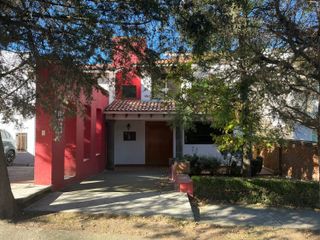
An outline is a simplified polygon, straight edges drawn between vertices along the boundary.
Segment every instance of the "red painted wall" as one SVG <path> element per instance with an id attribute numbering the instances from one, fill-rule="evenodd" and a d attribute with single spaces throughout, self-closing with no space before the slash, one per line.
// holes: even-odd
<path id="1" fill-rule="evenodd" d="M 123 98 L 122 94 L 122 90 L 121 86 L 126 85 L 134 85 L 136 88 L 136 97 L 135 99 L 141 100 L 141 79 L 135 72 L 135 70 L 131 70 L 131 71 L 127 73 L 123 73 L 123 71 L 118 71 L 116 74 L 116 99 L 121 99 Z"/>
<path id="2" fill-rule="evenodd" d="M 145 54 L 146 47 L 146 43 L 145 39 L 141 38 L 123 38 L 119 37 L 113 39 L 114 48 L 113 49 L 113 57 L 112 55 L 113 62 L 113 66 L 116 68 L 130 69 L 133 66 L 140 63 L 143 58 L 144 58 Z"/>
<path id="3" fill-rule="evenodd" d="M 52 185 L 54 189 L 59 189 L 72 182 L 76 182 L 104 170 L 106 165 L 106 131 L 104 122 L 103 111 L 105 107 L 109 104 L 109 98 L 104 92 L 95 90 L 93 92 L 93 100 L 87 111 L 88 120 L 78 116 L 64 120 L 64 130 L 61 138 L 58 142 L 54 141 L 54 135 L 50 125 L 50 115 L 46 113 L 39 107 L 36 110 L 36 138 L 35 161 L 34 175 L 36 184 L 48 185 Z M 119 70 L 116 75 L 116 98 L 122 99 L 121 85 L 136 85 L 136 99 L 141 99 L 141 79 L 138 75 L 137 67 L 144 55 L 146 47 L 146 40 L 139 38 L 132 38 L 129 49 L 122 44 L 122 38 L 114 38 L 115 47 L 113 53 L 113 66 Z M 42 69 L 39 74 L 40 80 L 37 84 L 37 94 L 45 96 L 49 91 L 41 91 L 41 86 L 46 86 L 46 81 L 50 73 L 48 69 Z M 85 102 L 83 98 L 78 101 Z M 133 47 L 137 51 L 131 51 Z M 53 90 L 51 94 L 56 93 Z M 135 54 L 138 50 L 139 54 Z"/>
<path id="4" fill-rule="evenodd" d="M 146 43 L 145 39 L 141 38 L 130 38 L 130 46 L 126 46 L 128 39 L 120 38 L 114 38 L 113 41 L 115 45 L 113 52 L 113 65 L 116 69 L 120 69 L 116 74 L 116 99 L 122 99 L 123 97 L 122 90 L 121 86 L 126 85 L 132 85 L 136 86 L 136 99 L 141 100 L 141 79 L 138 74 L 137 67 L 145 55 Z"/>
<path id="5" fill-rule="evenodd" d="M 103 115 L 103 110 L 108 104 L 109 99 L 105 92 L 101 90 L 93 90 L 92 94 L 93 100 L 89 108 L 91 110 L 88 114 L 90 118 L 90 125 L 88 125 L 88 121 L 80 116 L 69 118 L 64 120 L 62 137 L 58 142 L 54 141 L 54 135 L 50 125 L 50 115 L 46 113 L 39 107 L 36 110 L 36 138 L 35 161 L 34 176 L 35 184 L 46 185 L 52 185 L 55 190 L 63 187 L 72 182 L 76 182 L 104 170 L 106 165 L 106 156 L 105 127 Z M 87 135 L 88 144 L 85 149 L 84 136 L 86 131 Z M 48 76 L 47 71 L 43 69 L 42 74 L 43 79 Z M 85 127 L 86 123 L 90 130 L 85 131 Z M 84 98 L 79 100 L 84 102 Z M 97 112 L 99 115 L 97 120 Z M 95 147 L 100 145 L 100 148 Z"/>
<path id="6" fill-rule="evenodd" d="M 49 115 L 45 114 L 40 108 L 36 108 L 36 137 L 35 154 L 34 173 L 35 183 L 42 185 L 49 185 L 52 183 L 53 155 L 53 147 L 52 142 L 53 136 L 52 131 L 50 127 L 50 119 Z M 42 131 L 45 134 L 42 137 Z"/>

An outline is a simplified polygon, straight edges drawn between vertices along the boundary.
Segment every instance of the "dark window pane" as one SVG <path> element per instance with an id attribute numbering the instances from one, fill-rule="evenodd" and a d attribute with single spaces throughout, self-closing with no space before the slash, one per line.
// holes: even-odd
<path id="1" fill-rule="evenodd" d="M 135 141 L 136 139 L 136 132 L 131 132 L 127 131 L 123 133 L 123 137 L 124 141 Z"/>
<path id="2" fill-rule="evenodd" d="M 196 122 L 193 129 L 188 129 L 190 130 L 185 131 L 185 136 L 184 138 L 185 144 L 213 144 L 212 135 L 222 135 L 222 131 L 219 129 L 213 128 L 212 129 L 211 124 L 206 123 Z"/>
<path id="3" fill-rule="evenodd" d="M 132 85 L 123 85 L 122 88 L 122 97 L 125 98 L 136 98 L 136 86 Z"/>

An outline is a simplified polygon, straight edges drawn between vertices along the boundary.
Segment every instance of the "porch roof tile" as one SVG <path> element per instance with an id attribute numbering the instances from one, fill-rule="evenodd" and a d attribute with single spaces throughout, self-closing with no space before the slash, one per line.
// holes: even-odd
<path id="1" fill-rule="evenodd" d="M 105 112 L 157 112 L 161 113 L 166 112 L 174 112 L 175 110 L 175 106 L 174 102 L 164 101 L 151 101 L 131 100 L 116 100 L 106 107 Z"/>

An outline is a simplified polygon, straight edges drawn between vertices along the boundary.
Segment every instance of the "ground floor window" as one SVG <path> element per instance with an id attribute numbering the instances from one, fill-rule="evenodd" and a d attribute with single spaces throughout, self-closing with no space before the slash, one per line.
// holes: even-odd
<path id="1" fill-rule="evenodd" d="M 222 133 L 223 133 L 221 129 L 213 128 L 210 123 L 199 122 L 195 122 L 193 127 L 188 130 L 185 131 L 185 133 L 184 140 L 185 144 L 212 144 L 214 143 L 213 139 L 213 135 L 222 135 Z"/>

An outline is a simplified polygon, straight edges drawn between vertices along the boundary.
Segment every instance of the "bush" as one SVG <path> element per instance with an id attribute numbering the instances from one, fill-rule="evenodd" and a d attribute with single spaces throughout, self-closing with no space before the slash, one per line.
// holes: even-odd
<path id="1" fill-rule="evenodd" d="M 199 157 L 196 155 L 184 155 L 184 158 L 185 160 L 190 162 L 190 174 L 193 175 L 200 175 L 201 173 L 201 167 L 199 161 Z"/>
<path id="2" fill-rule="evenodd" d="M 234 177 L 217 177 L 193 176 L 192 179 L 194 183 L 194 192 L 196 197 L 203 201 L 232 203 L 255 204 L 259 203 L 264 205 L 277 206 L 311 207 L 317 207 L 317 203 L 319 202 L 319 183 L 315 182 L 309 182 L 297 181 L 286 179 L 281 179 L 251 178 L 253 179 Z"/>
<path id="3" fill-rule="evenodd" d="M 211 157 L 200 157 L 199 162 L 200 160 L 200 164 L 202 171 L 210 172 L 208 173 L 213 174 L 217 173 L 217 171 L 220 165 L 220 163 L 217 158 Z"/>
<path id="4" fill-rule="evenodd" d="M 185 155 L 184 157 L 186 160 L 190 162 L 190 174 L 193 175 L 199 175 L 203 173 L 204 172 L 206 172 L 212 175 L 216 173 L 220 166 L 220 164 L 219 160 L 213 157 L 200 156 L 194 155 Z"/>

